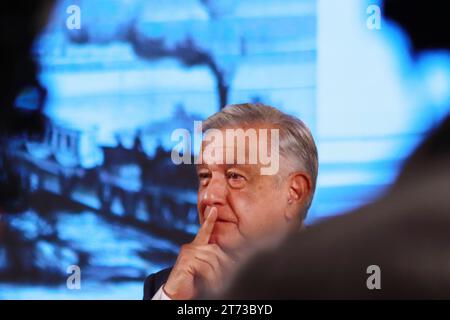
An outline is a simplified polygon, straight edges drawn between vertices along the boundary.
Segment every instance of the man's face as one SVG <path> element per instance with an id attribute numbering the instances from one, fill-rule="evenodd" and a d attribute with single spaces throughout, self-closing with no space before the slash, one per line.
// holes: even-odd
<path id="1" fill-rule="evenodd" d="M 287 197 L 288 187 L 286 181 L 280 181 L 278 175 L 260 175 L 261 164 L 244 164 L 228 163 L 218 164 L 208 158 L 208 154 L 202 154 L 209 142 L 203 141 L 202 150 L 200 154 L 201 164 L 197 165 L 197 172 L 199 180 L 198 195 L 198 208 L 200 224 L 204 222 L 207 209 L 213 207 L 217 207 L 218 215 L 209 243 L 217 243 L 225 252 L 231 252 L 243 245 L 279 231 L 286 229 L 287 225 L 285 214 L 287 207 Z M 222 153 L 225 160 L 226 150 L 230 151 L 230 146 L 225 145 L 214 147 L 214 152 Z M 249 142 L 244 147 L 247 156 L 249 151 Z M 234 146 L 235 156 L 238 150 L 238 146 Z"/>

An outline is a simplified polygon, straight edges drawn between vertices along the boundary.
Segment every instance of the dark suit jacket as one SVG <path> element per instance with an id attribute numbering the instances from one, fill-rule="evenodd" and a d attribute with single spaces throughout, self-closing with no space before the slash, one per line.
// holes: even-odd
<path id="1" fill-rule="evenodd" d="M 163 284 L 166 282 L 172 269 L 172 267 L 170 267 L 162 270 L 156 273 L 154 273 L 150 275 L 145 279 L 144 286 L 144 300 L 151 300 L 152 298 Z"/>

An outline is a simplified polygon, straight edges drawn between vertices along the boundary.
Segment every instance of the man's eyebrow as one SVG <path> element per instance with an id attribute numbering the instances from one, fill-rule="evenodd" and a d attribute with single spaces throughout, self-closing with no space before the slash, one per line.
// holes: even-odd
<path id="1" fill-rule="evenodd" d="M 254 165 L 244 164 L 221 164 L 223 165 L 218 165 L 224 168 L 225 170 L 226 171 L 233 168 L 237 169 L 250 173 L 254 172 L 258 168 Z M 195 164 L 196 172 L 198 172 L 203 169 L 208 169 L 208 165 L 203 163 L 201 164 Z"/>
<path id="2" fill-rule="evenodd" d="M 225 164 L 225 170 L 227 170 L 233 168 L 237 169 L 250 173 L 254 171 L 255 169 L 255 165 L 243 164 Z"/>

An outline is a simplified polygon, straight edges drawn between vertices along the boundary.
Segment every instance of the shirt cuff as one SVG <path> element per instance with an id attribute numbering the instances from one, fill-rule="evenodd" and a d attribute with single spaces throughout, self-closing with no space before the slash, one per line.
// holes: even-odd
<path id="1" fill-rule="evenodd" d="M 152 299 L 153 300 L 172 300 L 171 298 L 167 296 L 163 289 L 164 285 L 164 283 L 155 294 Z"/>

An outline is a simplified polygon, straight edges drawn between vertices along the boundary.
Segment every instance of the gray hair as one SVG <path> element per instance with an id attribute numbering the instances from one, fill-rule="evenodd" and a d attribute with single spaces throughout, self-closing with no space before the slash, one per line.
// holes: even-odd
<path id="1" fill-rule="evenodd" d="M 300 119 L 282 112 L 274 107 L 258 103 L 245 103 L 241 104 L 228 105 L 220 111 L 209 117 L 202 125 L 203 132 L 211 128 L 220 129 L 231 127 L 248 126 L 256 124 L 267 124 L 279 129 L 280 137 L 280 156 L 284 158 L 288 164 L 291 171 L 305 171 L 310 176 L 311 182 L 311 195 L 305 209 L 308 210 L 311 204 L 316 186 L 316 182 L 318 173 L 318 154 L 316 146 L 310 130 Z"/>

